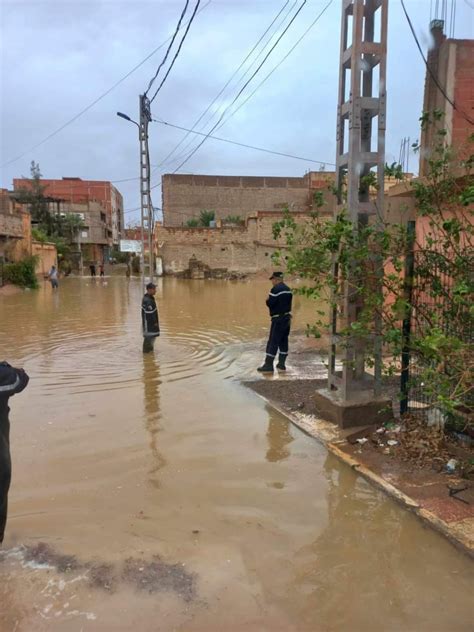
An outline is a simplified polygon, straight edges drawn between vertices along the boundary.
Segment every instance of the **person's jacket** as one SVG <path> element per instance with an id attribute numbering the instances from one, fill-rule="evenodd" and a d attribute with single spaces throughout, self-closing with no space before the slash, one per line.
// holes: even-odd
<path id="1" fill-rule="evenodd" d="M 22 369 L 17 369 L 13 367 L 6 362 L 0 362 L 0 545 L 3 541 L 6 524 L 8 504 L 8 494 L 11 478 L 11 468 L 10 445 L 9 437 L 10 433 L 9 410 L 8 401 L 11 396 L 21 392 L 27 386 L 29 379 L 27 373 Z"/>
<path id="2" fill-rule="evenodd" d="M 290 314 L 292 307 L 292 291 L 284 282 L 280 282 L 272 288 L 266 301 L 266 305 L 268 306 L 271 318 Z"/>
<path id="3" fill-rule="evenodd" d="M 151 336 L 151 337 L 160 335 L 159 318 L 157 305 L 154 297 L 146 293 L 143 298 L 142 303 L 142 317 L 143 335 L 146 337 Z"/>
<path id="4" fill-rule="evenodd" d="M 0 422 L 8 418 L 8 399 L 13 395 L 19 393 L 25 389 L 28 383 L 29 377 L 23 369 L 18 369 L 13 367 L 6 362 L 0 362 Z"/>

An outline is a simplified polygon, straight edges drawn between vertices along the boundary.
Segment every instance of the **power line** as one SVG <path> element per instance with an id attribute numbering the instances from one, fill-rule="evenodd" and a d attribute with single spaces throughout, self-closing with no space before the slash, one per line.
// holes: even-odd
<path id="1" fill-rule="evenodd" d="M 404 0 L 400 0 L 404 13 L 420 54 L 429 73 L 439 90 L 451 106 L 462 115 L 465 120 L 471 125 L 474 125 L 474 121 L 460 108 L 455 103 L 447 94 L 445 90 L 441 85 L 432 69 L 431 68 L 424 54 L 410 18 L 407 11 Z"/>
<path id="2" fill-rule="evenodd" d="M 147 88 L 144 94 L 146 97 L 148 92 L 151 88 L 158 75 L 160 70 L 166 62 L 171 49 L 173 45 L 177 35 L 181 27 L 182 20 L 183 20 L 187 10 L 189 4 L 189 0 L 186 0 L 185 5 L 183 9 L 178 22 L 174 33 L 172 37 L 166 52 L 154 75 L 151 79 Z"/>
<path id="3" fill-rule="evenodd" d="M 219 127 L 219 129 L 243 107 L 255 94 L 263 85 L 284 62 L 307 35 L 325 13 L 334 0 L 329 0 L 329 1 L 311 24 L 286 54 L 270 72 L 266 76 L 237 108 L 232 112 L 229 115 L 222 123 Z"/>
<path id="4" fill-rule="evenodd" d="M 257 68 L 249 79 L 240 90 L 230 105 L 226 107 L 216 123 L 202 140 L 189 154 L 174 171 L 175 174 L 180 169 L 181 169 L 200 148 L 206 141 L 209 136 L 217 127 L 222 120 L 229 108 L 233 106 L 238 99 L 249 84 L 258 73 L 268 58 L 284 36 L 295 20 L 307 2 L 307 0 L 303 0 L 303 2 L 295 13 L 290 21 Z"/>
<path id="5" fill-rule="evenodd" d="M 258 46 L 275 23 L 281 14 L 289 3 L 289 0 L 286 1 L 280 10 L 262 35 L 241 63 L 228 80 L 220 91 L 214 98 L 192 126 L 193 131 L 200 122 L 223 93 L 244 65 L 254 52 Z M 174 148 L 168 154 L 160 163 L 157 167 L 158 170 L 176 151 L 189 136 L 190 132 L 188 132 Z"/>
<path id="6" fill-rule="evenodd" d="M 2 164 L 1 167 L 3 168 L 19 160 L 39 147 L 55 136 L 68 126 L 74 122 L 122 83 L 132 74 L 161 49 L 172 37 L 168 38 L 157 47 L 112 86 L 74 116 L 62 125 L 40 141 L 18 156 Z M 209 0 L 203 6 L 200 11 L 204 11 L 213 0 Z"/>
<path id="7" fill-rule="evenodd" d="M 281 152 L 268 149 L 247 144 L 224 138 L 215 136 L 197 131 L 173 124 L 163 120 L 153 119 L 154 121 L 163 125 L 191 133 L 208 138 L 251 149 L 275 155 L 291 158 L 308 162 L 319 163 L 317 164 L 335 166 L 335 164 L 327 161 L 322 161 Z"/>
<path id="8" fill-rule="evenodd" d="M 182 38 L 175 55 L 165 75 L 158 88 L 153 96 L 150 100 L 150 105 L 156 97 L 158 93 L 161 89 L 170 73 L 179 54 L 181 50 L 183 44 L 186 38 L 192 23 L 195 17 L 199 7 L 201 0 L 197 0 L 195 7 Z"/>

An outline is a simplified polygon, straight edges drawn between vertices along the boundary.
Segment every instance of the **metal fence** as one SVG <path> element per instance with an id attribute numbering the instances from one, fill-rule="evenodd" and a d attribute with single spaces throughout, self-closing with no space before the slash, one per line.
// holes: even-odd
<path id="1" fill-rule="evenodd" d="M 460 402 L 455 413 L 447 414 L 439 399 L 446 394 L 441 388 L 441 383 L 454 389 L 456 381 L 459 380 L 459 367 L 454 369 L 449 356 L 440 360 L 439 355 L 424 353 L 418 350 L 417 342 L 438 331 L 443 335 L 455 338 L 463 344 L 472 345 L 474 341 L 474 327 L 471 307 L 467 300 L 459 301 L 455 297 L 456 288 L 449 273 L 449 264 L 442 264 L 447 261 L 445 253 L 433 251 L 411 253 L 412 259 L 407 261 L 405 270 L 412 309 L 409 316 L 408 331 L 404 322 L 407 341 L 406 349 L 405 400 L 402 411 L 424 416 L 429 423 L 444 425 L 447 420 L 472 423 L 472 412 L 474 408 L 474 389 L 466 389 L 459 395 Z M 429 375 L 433 377 L 430 383 L 426 383 Z M 437 380 L 435 375 L 441 375 L 443 379 Z"/>

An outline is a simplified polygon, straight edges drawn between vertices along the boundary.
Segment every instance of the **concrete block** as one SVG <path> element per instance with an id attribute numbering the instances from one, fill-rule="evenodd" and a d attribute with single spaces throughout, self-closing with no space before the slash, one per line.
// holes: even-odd
<path id="1" fill-rule="evenodd" d="M 338 391 L 331 391 L 328 389 L 322 389 L 315 392 L 315 403 L 321 417 L 336 424 L 342 428 L 348 428 L 373 424 L 380 424 L 389 421 L 393 418 L 392 403 L 390 399 L 386 397 L 375 398 L 370 391 L 363 391 L 349 401 L 342 402 Z"/>

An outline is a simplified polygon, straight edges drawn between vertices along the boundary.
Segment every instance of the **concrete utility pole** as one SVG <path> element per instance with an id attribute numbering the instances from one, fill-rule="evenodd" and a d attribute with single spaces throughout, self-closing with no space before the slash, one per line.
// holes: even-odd
<path id="1" fill-rule="evenodd" d="M 385 145 L 387 28 L 388 0 L 342 0 L 340 67 L 337 124 L 336 185 L 340 197 L 336 215 L 340 212 L 343 204 L 356 232 L 370 222 L 383 219 Z M 348 328 L 356 321 L 363 306 L 360 294 L 357 290 L 357 278 L 349 272 L 349 277 L 343 284 L 341 301 L 333 310 L 331 321 L 331 340 L 329 358 L 328 389 L 317 393 L 319 404 L 329 417 L 343 426 L 358 425 L 371 422 L 369 417 L 377 413 L 381 406 L 380 394 L 382 361 L 381 354 L 380 319 L 374 314 L 375 335 L 361 339 L 355 336 L 341 336 L 340 327 Z M 375 201 L 363 180 L 373 170 L 378 187 Z M 374 376 L 368 375 L 365 370 L 367 351 L 372 351 L 375 359 Z M 342 371 L 336 371 L 336 356 L 342 360 Z M 341 190 L 346 187 L 347 200 L 342 200 Z M 339 277 L 337 263 L 333 266 L 335 278 Z M 380 267 L 380 275 L 382 262 L 376 260 L 375 265 Z"/>
<path id="2" fill-rule="evenodd" d="M 151 120 L 150 103 L 149 99 L 144 95 L 139 95 L 139 106 L 140 120 L 139 129 L 140 151 L 140 188 L 141 210 L 142 269 L 142 274 L 144 274 L 145 258 L 145 240 L 148 240 L 149 254 L 149 279 L 153 282 L 154 271 L 153 235 L 154 229 L 154 211 L 151 200 L 150 187 L 150 164 L 148 140 L 148 125 Z"/>

